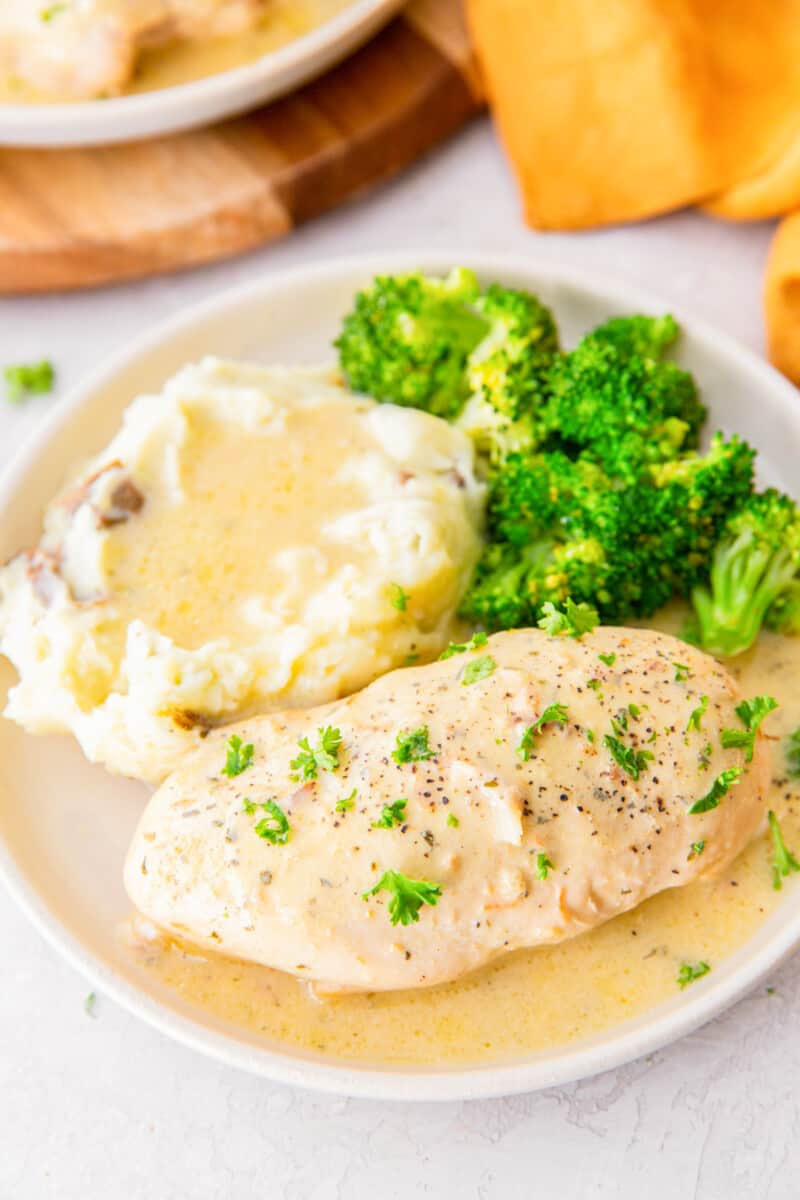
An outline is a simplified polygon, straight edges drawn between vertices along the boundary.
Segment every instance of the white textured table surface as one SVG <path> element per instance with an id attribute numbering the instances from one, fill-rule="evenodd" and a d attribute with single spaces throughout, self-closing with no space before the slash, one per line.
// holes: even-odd
<path id="1" fill-rule="evenodd" d="M 449 1197 L 509 1200 L 557 1194 L 561 1200 L 697 1197 L 707 1200 L 795 1200 L 800 1194 L 800 995 L 800 957 L 777 975 L 772 996 L 762 989 L 705 1029 L 649 1059 L 572 1086 L 508 1100 L 417 1107 L 332 1099 L 288 1089 L 221 1067 L 167 1041 L 99 995 L 93 1019 L 83 1011 L 88 985 L 50 950 L 0 890 L 0 937 L 4 965 L 0 990 L 0 1200 L 209 1200 Z M 82 295 L 0 302 L 0 362 L 52 357 L 63 392 L 99 360 L 162 318 L 234 282 L 291 265 L 356 251 L 417 247 L 494 250 L 588 266 L 651 288 L 761 351 L 760 279 L 771 229 L 765 225 L 733 228 L 690 213 L 615 231 L 570 236 L 536 235 L 523 228 L 509 178 L 487 124 L 478 124 L 415 170 L 365 200 L 306 228 L 285 243 L 235 262 L 178 277 Z M 37 398 L 18 411 L 0 403 L 0 459 L 4 462 L 59 399 Z"/>

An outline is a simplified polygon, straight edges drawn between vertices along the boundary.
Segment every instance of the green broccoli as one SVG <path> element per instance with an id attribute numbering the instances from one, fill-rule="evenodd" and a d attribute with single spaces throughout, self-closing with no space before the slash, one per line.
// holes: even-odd
<path id="1" fill-rule="evenodd" d="M 400 276 L 381 276 L 356 296 L 354 309 L 346 316 L 337 343 L 341 367 L 351 386 L 381 401 L 421 408 L 448 419 L 458 418 L 490 466 L 498 465 L 512 452 L 527 452 L 537 443 L 539 416 L 546 394 L 548 370 L 558 351 L 558 335 L 552 314 L 533 294 L 492 284 L 482 293 L 473 272 L 460 268 L 443 280 L 417 273 Z"/>
<path id="2" fill-rule="evenodd" d="M 582 458 L 572 460 L 559 450 L 529 456 L 511 455 L 490 482 L 487 506 L 487 519 L 493 538 L 521 545 L 526 544 L 534 535 L 546 531 L 550 526 L 568 525 L 570 518 L 576 518 L 591 498 L 611 489 L 613 485 L 599 466 Z"/>
<path id="3" fill-rule="evenodd" d="M 667 314 L 659 317 L 652 317 L 641 315 L 625 316 L 614 318 L 593 330 L 590 336 L 595 340 L 601 340 L 612 345 L 623 355 L 654 359 L 661 359 L 665 351 L 676 341 L 680 331 L 677 323 L 671 315 Z"/>
<path id="4" fill-rule="evenodd" d="M 446 418 L 456 416 L 470 393 L 465 369 L 469 354 L 487 334 L 490 323 L 476 311 L 475 304 L 481 290 L 473 272 L 462 268 L 441 279 L 417 273 L 397 276 L 378 276 L 369 287 L 357 294 L 353 310 L 346 316 L 337 343 L 341 368 L 352 387 L 381 401 L 420 408 Z"/>
<path id="5" fill-rule="evenodd" d="M 675 364 L 625 351 L 623 346 L 637 343 L 635 337 L 609 337 L 605 327 L 585 337 L 574 350 L 557 360 L 549 375 L 550 398 L 541 419 L 547 433 L 570 454 L 581 452 L 600 464 L 608 474 L 626 480 L 634 480 L 645 465 L 672 459 L 697 445 L 699 431 L 706 414 L 691 376 Z"/>
<path id="6" fill-rule="evenodd" d="M 727 520 L 714 547 L 708 581 L 693 588 L 692 597 L 698 619 L 702 646 L 713 653 L 731 656 L 741 653 L 752 644 L 769 613 L 776 624 L 796 620 L 798 573 L 800 569 L 800 511 L 792 499 L 773 488 L 753 496 Z"/>
<path id="7" fill-rule="evenodd" d="M 752 448 L 735 438 L 726 442 L 718 434 L 706 456 L 690 455 L 667 469 L 663 464 L 627 486 L 615 486 L 596 465 L 580 460 L 573 462 L 560 453 L 545 453 L 526 462 L 513 458 L 491 483 L 488 506 L 489 545 L 482 557 L 461 606 L 463 615 L 492 629 L 535 623 L 545 603 L 563 604 L 567 598 L 594 605 L 605 622 L 650 615 L 680 592 L 687 595 L 702 574 L 711 549 L 732 507 L 744 503 L 752 489 Z"/>
<path id="8" fill-rule="evenodd" d="M 457 422 L 471 437 L 491 467 L 498 467 L 510 454 L 531 451 L 541 438 L 540 415 L 547 394 L 549 369 L 559 349 L 557 329 L 551 312 L 533 294 L 492 284 L 476 303 L 476 308 L 489 324 L 488 333 L 468 357 L 467 370 L 471 396 Z"/>

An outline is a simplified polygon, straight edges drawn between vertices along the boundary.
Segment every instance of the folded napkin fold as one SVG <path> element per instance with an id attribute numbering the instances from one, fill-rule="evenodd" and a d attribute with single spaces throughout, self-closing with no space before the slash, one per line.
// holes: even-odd
<path id="1" fill-rule="evenodd" d="M 572 229 L 644 218 L 690 204 L 700 204 L 717 216 L 739 221 L 799 211 L 781 223 L 767 271 L 766 302 L 770 352 L 776 365 L 800 383 L 800 0 L 468 0 L 468 16 L 498 126 L 519 180 L 527 222 L 541 229 Z"/>

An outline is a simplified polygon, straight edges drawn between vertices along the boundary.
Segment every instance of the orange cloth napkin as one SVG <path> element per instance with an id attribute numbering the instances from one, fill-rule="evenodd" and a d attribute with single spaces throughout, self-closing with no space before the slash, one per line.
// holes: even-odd
<path id="1" fill-rule="evenodd" d="M 718 216 L 742 221 L 795 212 L 782 222 L 772 248 L 767 272 L 766 307 L 770 353 L 777 366 L 800 383 L 800 0 L 467 0 L 469 19 L 498 126 L 519 179 L 527 222 L 541 229 L 569 229 L 641 219 L 689 204 L 700 204 Z"/>

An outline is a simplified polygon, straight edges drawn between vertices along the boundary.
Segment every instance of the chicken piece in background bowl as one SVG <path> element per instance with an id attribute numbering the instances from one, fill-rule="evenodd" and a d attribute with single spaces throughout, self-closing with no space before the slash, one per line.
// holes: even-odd
<path id="1" fill-rule="evenodd" d="M 8 0 L 0 6 L 0 73 L 39 95 L 73 101 L 119 95 L 132 80 L 141 52 L 182 41 L 231 35 L 255 26 L 265 11 L 265 0 L 38 0 Z"/>

